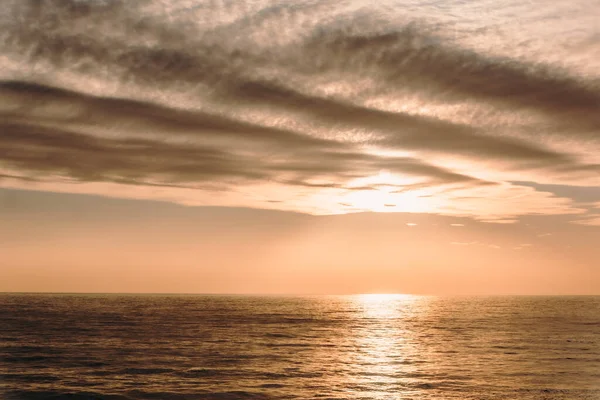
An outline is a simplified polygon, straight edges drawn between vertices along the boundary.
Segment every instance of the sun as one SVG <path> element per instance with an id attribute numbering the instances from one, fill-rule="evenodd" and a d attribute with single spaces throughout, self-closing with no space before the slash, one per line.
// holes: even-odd
<path id="1" fill-rule="evenodd" d="M 382 170 L 378 174 L 356 179 L 348 183 L 348 191 L 338 196 L 339 203 L 351 207 L 353 211 L 392 212 L 431 213 L 443 208 L 445 201 L 439 196 L 434 196 L 436 187 L 429 187 L 421 180 L 414 177 L 395 174 Z"/>
<path id="2" fill-rule="evenodd" d="M 366 293 L 364 294 L 360 294 L 359 297 L 363 302 L 368 303 L 377 303 L 384 302 L 401 299 L 406 299 L 412 297 L 411 295 L 398 293 Z"/>
<path id="3" fill-rule="evenodd" d="M 370 318 L 393 318 L 397 316 L 400 310 L 402 304 L 413 301 L 415 297 L 407 294 L 383 293 L 375 293 L 371 294 L 362 294 L 357 296 L 357 301 L 366 316 Z"/>
<path id="4" fill-rule="evenodd" d="M 376 189 L 362 190 L 347 194 L 343 200 L 346 203 L 351 204 L 354 208 L 366 211 L 379 212 L 412 212 L 416 213 L 429 212 L 433 211 L 431 199 L 423 197 L 423 193 L 415 191 L 397 192 L 398 188 L 382 186 Z"/>

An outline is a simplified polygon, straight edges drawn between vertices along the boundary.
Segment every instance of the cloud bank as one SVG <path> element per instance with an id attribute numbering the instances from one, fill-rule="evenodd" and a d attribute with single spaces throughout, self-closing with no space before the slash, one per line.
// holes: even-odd
<path id="1" fill-rule="evenodd" d="M 449 2 L 455 13 L 448 14 L 430 6 L 408 1 L 385 1 L 373 7 L 359 2 L 197 1 L 165 2 L 156 1 L 8 0 L 0 18 L 0 184 L 13 187 L 34 187 L 57 191 L 88 192 L 122 196 L 158 197 L 188 204 L 249 206 L 323 214 L 362 211 L 408 211 L 473 216 L 482 220 L 509 221 L 522 214 L 577 214 L 586 211 L 574 199 L 518 182 L 587 187 L 600 186 L 600 75 L 600 61 L 583 55 L 600 54 L 600 47 L 593 40 L 599 32 L 583 2 L 558 24 L 547 22 L 549 16 L 562 14 L 562 1 L 540 14 L 517 3 L 487 4 L 485 15 L 475 15 L 472 6 Z M 508 25 L 516 18 L 527 28 L 517 34 L 496 25 L 503 17 Z M 544 40 L 549 35 L 560 35 L 561 41 Z M 573 23 L 581 28 L 575 33 L 568 29 Z"/>

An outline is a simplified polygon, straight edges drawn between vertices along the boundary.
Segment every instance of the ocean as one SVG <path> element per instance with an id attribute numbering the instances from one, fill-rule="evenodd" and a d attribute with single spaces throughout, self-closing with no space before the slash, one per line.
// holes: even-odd
<path id="1" fill-rule="evenodd" d="M 280 297 L 195 295 L 5 294 L 0 295 L 0 398 L 9 400 L 50 399 L 114 399 L 435 399 L 600 399 L 600 297 L 440 297 L 387 295 Z"/>

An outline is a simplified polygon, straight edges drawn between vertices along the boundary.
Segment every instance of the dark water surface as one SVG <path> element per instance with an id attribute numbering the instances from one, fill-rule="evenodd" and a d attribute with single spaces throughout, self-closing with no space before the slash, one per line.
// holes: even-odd
<path id="1" fill-rule="evenodd" d="M 418 399 L 600 399 L 600 297 L 494 297 L 450 298 L 395 296 L 287 297 L 99 295 L 24 295 L 0 294 L 0 393 L 4 399 Z"/>

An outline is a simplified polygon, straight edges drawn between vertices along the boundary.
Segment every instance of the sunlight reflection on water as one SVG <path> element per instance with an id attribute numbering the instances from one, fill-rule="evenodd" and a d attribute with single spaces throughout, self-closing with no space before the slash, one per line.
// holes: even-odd
<path id="1" fill-rule="evenodd" d="M 401 294 L 365 294 L 356 296 L 357 307 L 362 308 L 365 323 L 353 333 L 358 351 L 358 357 L 353 364 L 362 366 L 357 376 L 357 383 L 359 388 L 378 388 L 361 394 L 374 399 L 384 399 L 390 393 L 398 392 L 398 370 L 402 369 L 409 375 L 412 369 L 411 362 L 419 350 L 414 335 L 401 321 L 416 313 L 423 314 L 427 312 L 427 298 Z M 357 397 L 361 395 L 360 390 L 352 394 Z M 412 378 L 406 378 L 408 383 Z"/>

